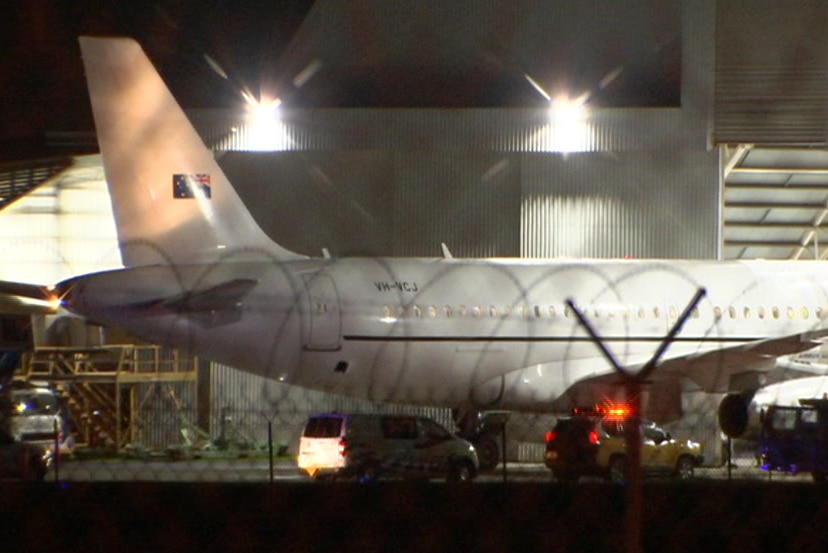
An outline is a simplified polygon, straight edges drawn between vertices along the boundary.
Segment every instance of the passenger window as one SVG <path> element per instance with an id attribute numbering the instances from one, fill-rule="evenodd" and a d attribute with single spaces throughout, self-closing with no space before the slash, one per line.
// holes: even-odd
<path id="1" fill-rule="evenodd" d="M 451 306 L 449 305 L 445 305 L 444 308 L 444 313 L 447 318 L 451 318 L 453 315 L 453 311 Z"/>
<path id="2" fill-rule="evenodd" d="M 715 306 L 714 309 L 714 317 L 716 320 L 720 320 L 722 316 L 722 310 L 720 306 Z"/>
<path id="3" fill-rule="evenodd" d="M 496 306 L 492 305 L 490 306 L 489 307 L 489 316 L 493 318 L 496 318 L 497 316 L 497 310 Z"/>
<path id="4" fill-rule="evenodd" d="M 749 319 L 751 315 L 750 308 L 746 306 L 745 306 L 743 310 L 743 316 L 745 319 Z"/>
<path id="5" fill-rule="evenodd" d="M 736 308 L 733 306 L 729 306 L 728 309 L 728 314 L 730 319 L 735 319 L 736 317 Z"/>
<path id="6" fill-rule="evenodd" d="M 429 440 L 446 440 L 450 438 L 450 435 L 448 431 L 436 423 L 428 419 L 420 419 L 419 421 L 421 428 L 421 432 L 423 437 Z"/>
<path id="7" fill-rule="evenodd" d="M 422 311 L 420 306 L 418 305 L 414 305 L 413 308 L 413 313 L 415 317 L 420 318 L 422 314 Z"/>
<path id="8" fill-rule="evenodd" d="M 758 316 L 760 319 L 764 319 L 766 315 L 766 311 L 764 307 L 761 306 L 757 308 Z"/>
<path id="9" fill-rule="evenodd" d="M 646 312 L 644 308 L 642 307 L 640 307 L 638 311 L 638 318 L 642 318 L 642 319 L 646 317 Z"/>
<path id="10" fill-rule="evenodd" d="M 534 312 L 535 318 L 541 318 L 541 308 L 539 305 L 535 305 L 534 308 Z"/>
<path id="11" fill-rule="evenodd" d="M 669 308 L 669 317 L 672 319 L 677 319 L 677 309 L 676 307 L 671 305 Z"/>
<path id="12" fill-rule="evenodd" d="M 431 304 L 428 308 L 428 312 L 430 317 L 432 318 L 436 318 L 437 316 L 437 307 Z"/>
<path id="13" fill-rule="evenodd" d="M 479 318 L 481 315 L 481 310 L 480 306 L 474 306 L 472 312 L 473 317 L 475 318 Z"/>
<path id="14" fill-rule="evenodd" d="M 656 318 L 660 318 L 660 310 L 658 306 L 657 306 L 653 308 L 653 316 Z"/>
<path id="15" fill-rule="evenodd" d="M 795 310 L 791 307 L 789 306 L 787 309 L 787 315 L 789 319 L 795 319 L 796 315 Z"/>
<path id="16" fill-rule="evenodd" d="M 467 309 L 465 305 L 460 305 L 458 309 L 458 316 L 462 318 L 466 317 L 467 315 Z"/>
<path id="17" fill-rule="evenodd" d="M 404 417 L 390 416 L 388 417 L 383 417 L 381 424 L 383 434 L 386 438 L 393 439 L 399 439 L 414 440 L 417 436 L 417 432 L 416 419 L 409 417 Z"/>
<path id="18" fill-rule="evenodd" d="M 779 308 L 776 306 L 775 305 L 772 309 L 772 315 L 774 319 L 779 319 L 780 313 Z"/>
<path id="19" fill-rule="evenodd" d="M 556 316 L 556 309 L 554 305 L 550 305 L 549 308 L 549 317 L 551 318 L 555 318 Z"/>
<path id="20" fill-rule="evenodd" d="M 807 307 L 803 306 L 801 310 L 801 315 L 803 319 L 808 319 L 809 317 L 809 311 Z"/>

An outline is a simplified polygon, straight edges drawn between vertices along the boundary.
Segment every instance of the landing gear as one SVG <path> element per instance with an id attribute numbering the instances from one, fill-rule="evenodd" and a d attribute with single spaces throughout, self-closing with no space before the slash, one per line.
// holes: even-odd
<path id="1" fill-rule="evenodd" d="M 496 468 L 501 461 L 501 451 L 504 427 L 510 412 L 502 411 L 480 411 L 473 409 L 457 409 L 453 411 L 455 422 L 458 428 L 458 435 L 472 443 L 477 451 L 480 472 L 490 471 Z"/>
<path id="2" fill-rule="evenodd" d="M 497 440 L 492 435 L 486 434 L 482 434 L 473 439 L 472 443 L 475 447 L 478 456 L 480 471 L 489 471 L 496 468 L 500 461 L 500 446 Z"/>

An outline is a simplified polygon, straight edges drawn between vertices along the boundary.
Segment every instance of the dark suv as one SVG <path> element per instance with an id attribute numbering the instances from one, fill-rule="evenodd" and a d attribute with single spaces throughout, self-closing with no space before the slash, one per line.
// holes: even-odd
<path id="1" fill-rule="evenodd" d="M 625 421 L 621 419 L 606 419 L 599 416 L 578 415 L 559 419 L 553 430 L 546 434 L 545 464 L 559 481 L 576 481 L 582 476 L 597 476 L 619 482 L 626 481 L 628 460 L 624 430 Z M 703 462 L 701 444 L 687 440 L 675 440 L 663 429 L 653 422 L 643 421 L 640 426 L 641 438 L 641 467 L 643 472 L 674 475 L 680 478 L 691 478 L 694 474 L 694 468 Z"/>
<path id="2" fill-rule="evenodd" d="M 552 430 L 545 435 L 546 451 L 544 459 L 546 466 L 551 469 L 556 479 L 560 481 L 577 481 L 581 475 L 596 475 L 602 472 L 595 462 L 596 456 L 601 438 L 607 434 L 601 427 L 600 418 L 581 416 L 574 416 L 567 418 L 560 418 Z"/>

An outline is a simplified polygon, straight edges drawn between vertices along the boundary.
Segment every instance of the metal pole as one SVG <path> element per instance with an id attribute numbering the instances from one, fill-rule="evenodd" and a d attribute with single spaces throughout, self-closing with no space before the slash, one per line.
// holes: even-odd
<path id="1" fill-rule="evenodd" d="M 268 443 L 269 465 L 269 471 L 270 483 L 274 483 L 274 461 L 273 450 L 272 427 L 272 421 L 268 420 Z"/>
<path id="2" fill-rule="evenodd" d="M 655 370 L 660 359 L 673 341 L 696 306 L 706 293 L 705 288 L 699 288 L 691 300 L 661 343 L 649 361 L 643 365 L 637 373 L 632 372 L 620 364 L 587 319 L 576 306 L 573 300 L 567 298 L 566 303 L 607 360 L 624 381 L 628 404 L 631 412 L 625 425 L 625 434 L 628 464 L 626 468 L 627 490 L 626 544 L 628 553 L 637 553 L 641 552 L 642 498 L 642 482 L 640 457 L 641 441 L 640 415 L 642 386 Z"/>
<path id="3" fill-rule="evenodd" d="M 641 402 L 641 383 L 636 379 L 626 379 L 626 400 L 631 412 L 625 427 L 625 434 L 628 460 L 627 473 L 627 492 L 626 531 L 627 546 L 626 551 L 630 553 L 639 553 L 641 548 L 642 518 L 641 514 L 643 503 L 641 460 L 641 418 L 640 414 Z"/>
<path id="4" fill-rule="evenodd" d="M 506 448 L 506 425 L 505 421 L 501 427 L 501 448 L 502 470 L 502 478 L 504 485 L 507 481 L 507 471 Z"/>
<path id="5" fill-rule="evenodd" d="M 57 418 L 53 420 L 54 436 L 54 450 L 53 457 L 55 468 L 55 474 L 54 478 L 55 482 L 59 481 L 60 450 L 60 445 L 59 422 Z"/>

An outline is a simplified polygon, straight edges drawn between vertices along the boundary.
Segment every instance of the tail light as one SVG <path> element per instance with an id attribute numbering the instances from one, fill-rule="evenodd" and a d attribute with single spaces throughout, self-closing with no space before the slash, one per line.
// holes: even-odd
<path id="1" fill-rule="evenodd" d="M 589 432 L 589 440 L 590 444 L 598 444 L 600 440 L 599 433 L 593 430 Z"/>
<path id="2" fill-rule="evenodd" d="M 345 439 L 339 441 L 339 452 L 340 456 L 345 457 L 347 454 L 348 447 L 348 443 Z"/>
<path id="3" fill-rule="evenodd" d="M 555 431 L 550 431 L 545 434 L 545 439 L 546 443 L 550 443 L 558 437 L 558 433 Z"/>

